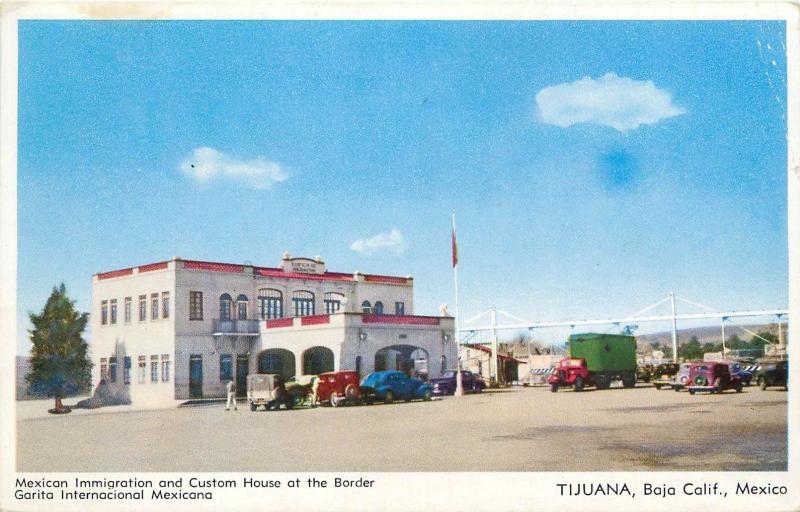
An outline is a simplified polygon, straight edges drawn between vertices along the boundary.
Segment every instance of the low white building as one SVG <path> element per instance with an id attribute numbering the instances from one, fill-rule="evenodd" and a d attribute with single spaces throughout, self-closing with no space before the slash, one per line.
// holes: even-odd
<path id="1" fill-rule="evenodd" d="M 177 259 L 95 274 L 92 289 L 91 342 L 94 383 L 102 380 L 135 406 L 159 406 L 192 399 L 223 397 L 225 382 L 235 379 L 240 394 L 245 393 L 247 373 L 280 373 L 286 376 L 355 369 L 363 376 L 378 369 L 399 369 L 434 377 L 456 364 L 453 317 L 413 315 L 413 278 L 327 271 L 322 259 L 292 258 L 286 252 L 277 268 Z"/>

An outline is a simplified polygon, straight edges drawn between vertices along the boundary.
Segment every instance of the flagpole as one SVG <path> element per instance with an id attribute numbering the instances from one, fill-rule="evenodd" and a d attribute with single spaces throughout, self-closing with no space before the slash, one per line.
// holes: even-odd
<path id="1" fill-rule="evenodd" d="M 454 276 L 455 305 L 454 316 L 454 320 L 455 332 L 454 332 L 457 354 L 456 383 L 456 388 L 454 392 L 454 396 L 463 396 L 462 369 L 460 343 L 459 318 L 458 283 L 458 254 L 456 237 L 455 208 L 452 211 L 452 248 Z"/>

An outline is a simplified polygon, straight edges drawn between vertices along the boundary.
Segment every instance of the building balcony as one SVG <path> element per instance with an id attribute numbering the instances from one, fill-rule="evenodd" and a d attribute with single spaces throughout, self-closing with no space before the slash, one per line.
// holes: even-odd
<path id="1" fill-rule="evenodd" d="M 234 335 L 256 336 L 260 334 L 259 321 L 254 319 L 232 319 L 228 320 L 214 319 L 213 322 L 213 336 Z"/>

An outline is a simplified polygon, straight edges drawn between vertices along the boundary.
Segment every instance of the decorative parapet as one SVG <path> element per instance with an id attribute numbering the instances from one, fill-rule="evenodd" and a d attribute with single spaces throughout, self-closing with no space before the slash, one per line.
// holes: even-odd
<path id="1" fill-rule="evenodd" d="M 362 314 L 361 317 L 362 323 L 369 324 L 381 324 L 404 325 L 440 325 L 441 317 L 406 315 L 388 315 Z"/>

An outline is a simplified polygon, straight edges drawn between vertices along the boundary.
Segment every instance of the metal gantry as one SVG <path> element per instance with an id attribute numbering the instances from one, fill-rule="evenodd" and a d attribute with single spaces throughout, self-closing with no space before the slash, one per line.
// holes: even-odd
<path id="1" fill-rule="evenodd" d="M 648 322 L 671 321 L 672 327 L 672 344 L 673 360 L 677 361 L 677 320 L 720 319 L 722 327 L 723 353 L 725 349 L 725 322 L 734 318 L 776 316 L 778 323 L 779 347 L 784 345 L 782 329 L 783 320 L 788 318 L 788 309 L 772 309 L 733 311 L 717 311 L 705 305 L 675 296 L 674 292 L 667 297 L 651 305 L 632 315 L 614 318 L 568 320 L 552 321 L 539 321 L 535 322 L 527 321 L 493 307 L 488 310 L 465 321 L 459 329 L 458 339 L 462 340 L 462 334 L 466 334 L 468 339 L 475 336 L 479 331 L 491 331 L 492 335 L 493 368 L 492 375 L 497 371 L 497 331 L 506 330 L 530 330 L 545 328 L 566 327 L 573 329 L 578 326 L 614 325 L 629 324 L 635 322 Z M 681 314 L 677 313 L 675 299 L 707 310 L 706 312 Z M 671 314 L 643 314 L 668 301 L 671 306 Z M 465 326 L 488 314 L 490 315 L 490 325 Z M 513 319 L 515 323 L 497 324 L 497 318 L 498 313 Z"/>

